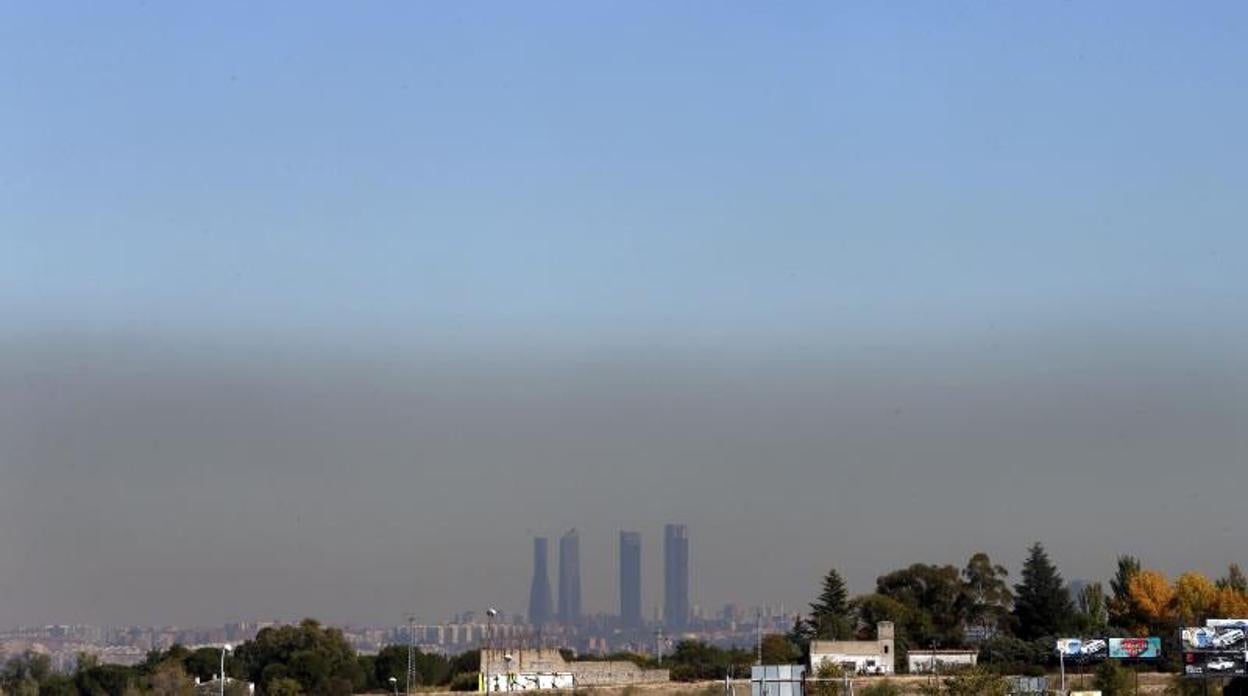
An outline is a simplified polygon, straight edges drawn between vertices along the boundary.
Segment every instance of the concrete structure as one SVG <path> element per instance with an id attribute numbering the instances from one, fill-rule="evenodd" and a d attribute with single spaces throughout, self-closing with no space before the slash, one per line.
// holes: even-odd
<path id="1" fill-rule="evenodd" d="M 972 650 L 932 650 L 910 650 L 907 656 L 908 670 L 911 674 L 938 673 L 951 671 L 976 666 L 979 652 Z"/>
<path id="2" fill-rule="evenodd" d="M 547 538 L 537 536 L 534 540 L 534 571 L 531 586 L 528 620 L 531 625 L 540 626 L 549 622 L 552 618 L 552 607 L 551 590 L 547 566 L 548 548 Z"/>
<path id="3" fill-rule="evenodd" d="M 826 664 L 838 666 L 852 674 L 895 674 L 895 659 L 894 626 L 892 622 L 880 622 L 877 626 L 877 641 L 812 641 L 810 645 L 810 670 L 812 675 L 817 676 L 821 667 Z"/>
<path id="4" fill-rule="evenodd" d="M 558 688 L 563 689 L 662 683 L 670 681 L 670 672 L 665 669 L 644 669 L 629 661 L 566 661 L 556 649 L 532 649 L 526 648 L 508 652 L 498 649 L 487 651 L 483 664 L 483 685 L 486 691 L 513 691 Z"/>
<path id="5" fill-rule="evenodd" d="M 619 608 L 621 625 L 630 628 L 642 627 L 643 621 L 641 602 L 641 536 L 639 532 L 621 531 L 619 535 Z"/>
<path id="6" fill-rule="evenodd" d="M 581 596 L 579 550 L 579 535 L 575 529 L 571 529 L 560 538 L 559 549 L 558 617 L 560 622 L 569 626 L 578 624 L 581 617 Z"/>
<path id="7" fill-rule="evenodd" d="M 690 615 L 689 584 L 689 540 L 685 525 L 669 524 L 665 526 L 664 547 L 664 557 L 665 561 L 664 574 L 665 583 L 664 592 L 664 623 L 669 631 L 678 632 L 687 628 Z"/>

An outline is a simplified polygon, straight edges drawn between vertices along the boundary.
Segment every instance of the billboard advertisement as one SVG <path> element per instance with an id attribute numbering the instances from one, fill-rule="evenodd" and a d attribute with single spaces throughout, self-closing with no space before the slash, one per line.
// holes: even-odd
<path id="1" fill-rule="evenodd" d="M 1244 652 L 1246 629 L 1232 626 L 1222 627 L 1206 626 L 1183 628 L 1181 632 L 1182 648 L 1184 652 L 1212 652 L 1235 651 Z"/>
<path id="2" fill-rule="evenodd" d="M 1184 671 L 1186 676 L 1193 677 L 1220 677 L 1243 676 L 1247 674 L 1243 652 L 1216 653 L 1206 652 L 1189 652 L 1184 654 Z"/>
<path id="3" fill-rule="evenodd" d="M 1057 652 L 1065 661 L 1094 661 L 1104 659 L 1108 653 L 1108 644 L 1106 640 L 1098 638 L 1063 638 L 1057 640 Z"/>
<path id="4" fill-rule="evenodd" d="M 1156 659 L 1160 657 L 1161 651 L 1161 639 L 1156 637 L 1139 638 L 1108 638 L 1108 657 L 1115 659 Z"/>

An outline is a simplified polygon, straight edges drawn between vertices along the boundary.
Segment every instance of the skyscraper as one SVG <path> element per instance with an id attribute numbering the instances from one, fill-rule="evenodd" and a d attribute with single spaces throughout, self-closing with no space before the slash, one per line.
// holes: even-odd
<path id="1" fill-rule="evenodd" d="M 547 563 L 548 551 L 548 540 L 543 537 L 536 537 L 534 541 L 534 571 L 531 586 L 529 606 L 529 620 L 532 625 L 539 626 L 549 622 L 551 618 L 552 602 Z"/>
<path id="2" fill-rule="evenodd" d="M 664 557 L 665 561 L 664 576 L 665 581 L 664 594 L 664 623 L 669 630 L 682 630 L 687 627 L 690 613 L 689 592 L 689 545 L 686 525 L 669 524 L 665 526 L 664 545 Z"/>
<path id="3" fill-rule="evenodd" d="M 581 617 L 581 597 L 579 553 L 579 535 L 575 529 L 571 529 L 560 538 L 559 547 L 559 558 L 558 617 L 561 622 L 567 625 L 577 624 Z"/>
<path id="4" fill-rule="evenodd" d="M 621 531 L 619 535 L 619 607 L 621 624 L 626 627 L 635 628 L 643 625 L 641 602 L 641 536 L 639 532 Z"/>

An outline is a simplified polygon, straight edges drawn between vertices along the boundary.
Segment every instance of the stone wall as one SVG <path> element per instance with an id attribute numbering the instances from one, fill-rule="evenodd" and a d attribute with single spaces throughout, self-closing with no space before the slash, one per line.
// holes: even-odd
<path id="1" fill-rule="evenodd" d="M 551 673 L 568 672 L 573 673 L 577 687 L 610 686 L 661 683 L 670 681 L 670 672 L 665 669 L 645 669 L 629 661 L 566 661 L 556 649 L 521 649 L 508 652 L 501 650 L 486 651 L 483 667 L 486 674 L 525 673 Z M 510 663 L 505 659 L 505 655 L 511 655 Z"/>

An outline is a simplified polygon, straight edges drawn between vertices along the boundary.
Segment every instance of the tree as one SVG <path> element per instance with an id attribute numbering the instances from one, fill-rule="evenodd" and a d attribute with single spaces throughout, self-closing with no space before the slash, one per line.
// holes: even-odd
<path id="1" fill-rule="evenodd" d="M 762 637 L 760 647 L 761 663 L 765 665 L 788 664 L 799 662 L 802 658 L 801 650 L 785 636 L 780 634 L 767 634 Z"/>
<path id="2" fill-rule="evenodd" d="M 1129 590 L 1131 614 L 1139 623 L 1129 628 L 1138 635 L 1158 635 L 1171 632 L 1176 626 L 1174 611 L 1175 606 L 1173 590 L 1165 576 L 1158 572 L 1146 569 L 1134 575 L 1129 582 Z"/>
<path id="3" fill-rule="evenodd" d="M 963 590 L 960 571 L 952 565 L 941 566 L 922 564 L 913 564 L 907 568 L 891 572 L 877 579 L 876 593 L 891 598 L 905 607 L 904 623 L 898 626 L 909 645 L 929 646 L 934 643 L 944 646 L 962 645 L 964 619 L 962 601 Z"/>
<path id="4" fill-rule="evenodd" d="M 1018 626 L 1019 637 L 1029 640 L 1061 633 L 1071 625 L 1074 609 L 1070 594 L 1056 567 L 1049 558 L 1042 544 L 1036 543 L 1030 547 L 1028 557 L 1023 565 L 1021 581 L 1015 588 L 1014 616 Z"/>
<path id="5" fill-rule="evenodd" d="M 174 660 L 165 660 L 148 678 L 148 683 L 152 696 L 195 696 L 195 682 L 186 672 L 182 665 Z"/>
<path id="6" fill-rule="evenodd" d="M 1203 575 L 1192 570 L 1179 576 L 1174 583 L 1174 615 L 1180 624 L 1192 626 L 1202 624 L 1206 618 L 1210 618 L 1217 604 L 1218 594 L 1217 586 Z"/>
<path id="7" fill-rule="evenodd" d="M 286 678 L 295 680 L 304 692 L 334 696 L 351 693 L 356 683 L 363 684 L 366 678 L 360 670 L 354 650 L 339 629 L 322 627 L 316 620 L 306 619 L 297 626 L 270 627 L 261 630 L 254 640 L 243 643 L 235 650 L 235 658 L 249 680 L 258 684 L 265 693 L 269 693 L 271 683 Z"/>
<path id="8" fill-rule="evenodd" d="M 1139 617 L 1132 615 L 1132 602 L 1129 588 L 1131 579 L 1141 571 L 1141 564 L 1138 558 L 1128 555 L 1120 555 L 1117 560 L 1117 568 L 1114 576 L 1110 581 L 1110 587 L 1112 595 L 1109 599 L 1108 607 L 1109 621 L 1110 625 L 1125 629 L 1130 629 L 1140 623 Z"/>
<path id="9" fill-rule="evenodd" d="M 1013 598 L 1005 579 L 1008 575 L 1007 569 L 998 564 L 994 564 L 986 553 L 980 552 L 972 556 L 962 571 L 963 583 L 962 612 L 968 624 L 980 627 L 982 635 L 989 636 L 994 634 L 1007 623 Z"/>
<path id="10" fill-rule="evenodd" d="M 264 690 L 265 696 L 300 696 L 304 693 L 299 682 L 290 678 L 279 678 L 270 683 Z"/>
<path id="11" fill-rule="evenodd" d="M 1227 574 L 1217 580 L 1217 587 L 1230 589 L 1241 594 L 1248 594 L 1248 580 L 1238 563 L 1231 563 L 1228 568 Z"/>
<path id="12" fill-rule="evenodd" d="M 821 593 L 816 601 L 810 605 L 810 623 L 814 630 L 814 638 L 821 639 L 841 640 L 850 638 L 854 632 L 849 618 L 848 595 L 844 581 L 838 571 L 833 568 L 828 571 L 823 580 Z"/>
<path id="13" fill-rule="evenodd" d="M 1091 582 L 1081 588 L 1076 599 L 1078 614 L 1076 622 L 1080 631 L 1087 635 L 1104 633 L 1107 623 L 1107 604 L 1103 588 L 1100 582 Z"/>

